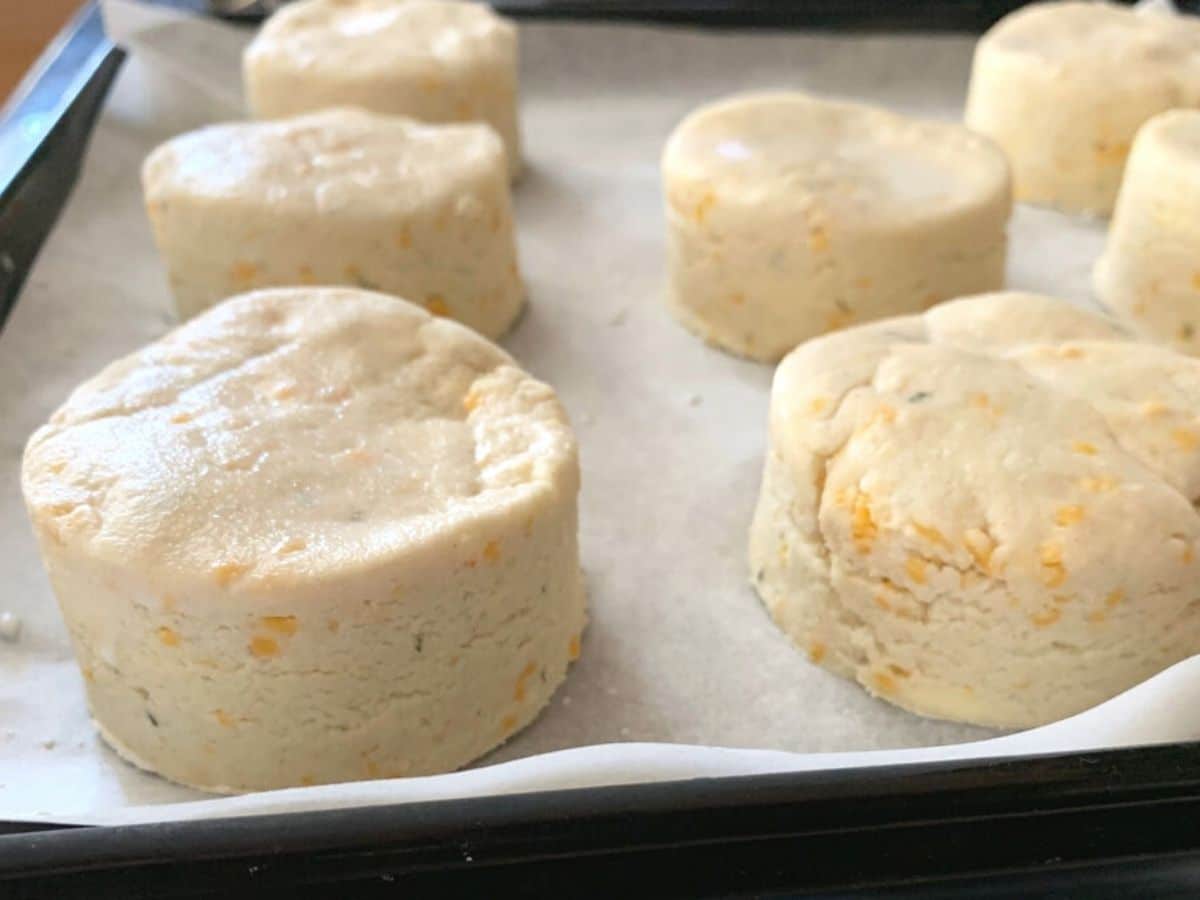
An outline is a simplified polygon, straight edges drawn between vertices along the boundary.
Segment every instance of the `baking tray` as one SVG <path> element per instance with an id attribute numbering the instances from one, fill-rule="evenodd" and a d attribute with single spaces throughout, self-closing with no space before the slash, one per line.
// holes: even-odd
<path id="1" fill-rule="evenodd" d="M 354 889 L 356 895 L 609 896 L 620 891 L 653 896 L 750 896 L 816 894 L 836 896 L 1195 896 L 1200 888 L 1200 742 L 1110 751 L 711 779 L 343 810 L 136 826 L 82 828 L 14 822 L 0 824 L 0 896 L 161 897 L 230 894 L 328 896 Z M 92 122 L 123 54 L 106 43 L 95 8 L 87 7 L 69 27 L 7 111 L 0 135 L 0 297 L 6 314 L 39 247 L 68 195 Z M 735 4 L 696 4 L 693 20 L 726 23 Z M 803 3 L 777 4 L 778 24 L 805 24 Z M 937 4 L 912 4 L 913 22 Z M 688 11 L 673 3 L 669 15 L 685 17 Z"/>

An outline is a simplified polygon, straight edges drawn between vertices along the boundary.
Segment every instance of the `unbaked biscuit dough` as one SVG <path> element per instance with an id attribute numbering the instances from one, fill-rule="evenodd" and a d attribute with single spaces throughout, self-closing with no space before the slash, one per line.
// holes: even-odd
<path id="1" fill-rule="evenodd" d="M 505 144 L 510 172 L 515 175 L 522 166 L 517 104 L 518 29 L 483 3 L 440 0 L 303 0 L 283 8 L 268 20 L 244 54 L 243 74 L 250 110 L 258 118 L 277 118 L 329 107 L 350 105 L 431 122 L 482 121 L 494 128 Z"/>
<path id="2" fill-rule="evenodd" d="M 1058 2 L 1033 4 L 1008 15 L 983 36 L 976 48 L 966 110 L 966 125 L 994 139 L 1006 151 L 1012 164 L 1016 199 L 1071 211 L 1106 216 L 1112 211 L 1132 139 L 1140 126 L 1155 114 L 1171 108 L 1200 106 L 1200 21 L 1103 2 Z"/>
<path id="3" fill-rule="evenodd" d="M 954 125 L 910 119 L 870 107 L 824 101 L 795 93 L 771 93 L 731 98 L 697 110 L 680 123 L 667 144 L 662 163 L 668 223 L 669 308 L 684 325 L 718 347 L 755 359 L 774 361 L 810 337 L 858 322 L 918 310 L 950 297 L 999 288 L 1003 284 L 1010 191 L 1006 160 L 990 142 Z"/>
<path id="4" fill-rule="evenodd" d="M 586 615 L 576 539 L 577 456 L 573 434 L 552 389 L 523 373 L 503 351 L 462 327 L 383 294 L 343 289 L 277 289 L 233 298 L 84 383 L 29 441 L 22 471 L 26 505 L 84 677 L 92 715 L 104 738 L 128 760 L 180 783 L 220 792 L 447 772 L 473 760 L 526 726 L 544 706 L 578 652 Z"/>
<path id="5" fill-rule="evenodd" d="M 511 199 L 500 144 L 491 130 L 481 125 L 428 125 L 353 109 L 339 109 L 274 122 L 218 124 L 174 138 L 149 154 L 142 175 L 147 210 L 181 318 L 189 317 L 233 294 L 268 286 L 346 284 L 390 293 L 424 305 L 430 312 L 454 318 L 493 339 L 504 333 L 519 315 L 525 296 L 518 268 Z"/>
<path id="6" fill-rule="evenodd" d="M 1009 293 L 952 301 L 924 314 L 864 326 L 808 342 L 781 362 L 771 391 L 769 452 L 750 544 L 752 579 L 773 619 L 811 659 L 889 701 L 923 715 L 1001 727 L 1028 727 L 1077 713 L 1200 651 L 1200 520 L 1194 504 L 1200 497 L 1200 361 L 1129 337 L 1112 321 L 1048 298 Z"/>
<path id="7" fill-rule="evenodd" d="M 1175 110 L 1156 116 L 1139 131 L 1130 157 L 1104 253 L 1095 270 L 1095 287 L 1102 301 L 1146 335 L 1173 344 L 1178 350 L 1200 355 L 1200 110 Z"/>

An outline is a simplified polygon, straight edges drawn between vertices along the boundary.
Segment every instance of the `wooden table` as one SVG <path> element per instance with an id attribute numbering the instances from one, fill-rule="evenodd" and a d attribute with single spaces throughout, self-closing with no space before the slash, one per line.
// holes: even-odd
<path id="1" fill-rule="evenodd" d="M 0 11 L 0 105 L 4 102 L 47 45 L 82 4 L 82 0 L 2 0 Z"/>

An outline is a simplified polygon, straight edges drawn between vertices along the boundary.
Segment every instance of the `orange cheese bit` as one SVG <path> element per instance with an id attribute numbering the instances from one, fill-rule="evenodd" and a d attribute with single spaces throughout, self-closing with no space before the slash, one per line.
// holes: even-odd
<path id="1" fill-rule="evenodd" d="M 86 682 L 93 683 L 95 679 L 93 668 L 84 666 L 81 670 L 82 676 Z"/>
<path id="2" fill-rule="evenodd" d="M 277 556 L 289 555 L 306 549 L 307 543 L 305 539 L 293 536 L 282 540 L 274 547 L 273 551 Z"/>
<path id="3" fill-rule="evenodd" d="M 951 544 L 939 530 L 935 527 L 926 525 L 916 520 L 912 520 L 911 525 L 920 537 L 929 542 L 949 550 L 953 549 Z"/>
<path id="4" fill-rule="evenodd" d="M 1116 480 L 1111 475 L 1102 475 L 1100 476 L 1088 476 L 1081 479 L 1080 486 L 1086 491 L 1093 493 L 1102 493 L 1114 490 L 1117 484 Z"/>
<path id="5" fill-rule="evenodd" d="M 827 231 L 823 225 L 815 225 L 810 227 L 808 235 L 808 243 L 810 251 L 815 254 L 825 253 L 829 248 L 830 243 Z"/>
<path id="6" fill-rule="evenodd" d="M 1059 508 L 1055 514 L 1055 521 L 1058 526 L 1068 526 L 1079 523 L 1084 517 L 1084 508 L 1079 505 L 1068 505 Z"/>
<path id="7" fill-rule="evenodd" d="M 817 415 L 827 409 L 829 404 L 829 399 L 824 396 L 816 396 L 809 401 L 808 408 L 809 413 L 813 415 Z"/>
<path id="8" fill-rule="evenodd" d="M 732 305 L 739 306 L 744 305 L 746 297 L 743 292 L 738 291 L 730 295 L 730 301 Z"/>
<path id="9" fill-rule="evenodd" d="M 581 639 L 579 635 L 573 635 L 570 639 L 568 645 L 568 656 L 569 660 L 574 661 L 578 659 L 581 653 Z"/>
<path id="10" fill-rule="evenodd" d="M 522 670 L 516 681 L 514 689 L 514 701 L 520 703 L 526 699 L 528 680 L 538 671 L 537 667 L 533 662 L 529 662 Z"/>
<path id="11" fill-rule="evenodd" d="M 874 672 L 871 677 L 876 690 L 882 694 L 893 694 L 897 691 L 897 686 L 894 678 L 889 674 L 881 672 Z"/>
<path id="12" fill-rule="evenodd" d="M 412 247 L 412 237 L 410 228 L 406 225 L 397 231 L 393 238 L 393 242 L 398 249 L 406 250 Z"/>
<path id="13" fill-rule="evenodd" d="M 1195 431 L 1184 428 L 1179 428 L 1172 431 L 1171 436 L 1174 442 L 1182 449 L 1186 451 L 1194 451 L 1200 444 L 1200 436 Z"/>
<path id="14" fill-rule="evenodd" d="M 287 615 L 285 616 L 265 616 L 260 618 L 260 624 L 267 630 L 286 636 L 291 636 L 296 633 L 298 626 L 296 615 Z"/>
<path id="15" fill-rule="evenodd" d="M 1033 624 L 1037 627 L 1047 627 L 1058 621 L 1061 617 L 1061 610 L 1055 608 L 1051 608 L 1034 614 L 1030 618 Z"/>
<path id="16" fill-rule="evenodd" d="M 248 647 L 250 654 L 258 658 L 270 658 L 279 655 L 279 647 L 277 642 L 273 638 L 262 636 L 256 636 L 251 639 Z"/>
<path id="17" fill-rule="evenodd" d="M 835 310 L 829 314 L 826 320 L 826 331 L 836 331 L 851 325 L 855 320 L 855 316 L 853 312 L 846 310 Z"/>
<path id="18" fill-rule="evenodd" d="M 340 623 L 338 619 L 327 619 L 326 627 L 329 632 L 336 634 L 340 629 Z"/>
<path id="19" fill-rule="evenodd" d="M 926 562 L 922 557 L 915 555 L 909 555 L 905 564 L 905 570 L 911 580 L 917 584 L 926 584 L 927 578 Z"/>
<path id="20" fill-rule="evenodd" d="M 1046 542 L 1041 545 L 1040 560 L 1043 571 L 1042 580 L 1045 585 L 1052 588 L 1060 586 L 1065 582 L 1067 574 L 1065 566 L 1062 560 L 1062 550 L 1060 546 L 1052 542 Z"/>
<path id="21" fill-rule="evenodd" d="M 871 551 L 871 543 L 878 534 L 878 527 L 872 516 L 869 504 L 869 497 L 862 493 L 856 493 L 852 509 L 851 532 L 859 553 L 866 554 Z"/>
<path id="22" fill-rule="evenodd" d="M 892 605 L 883 594 L 876 594 L 873 598 L 874 604 L 880 609 L 888 612 L 892 612 Z"/>
<path id="23" fill-rule="evenodd" d="M 1195 290 L 1200 291 L 1200 270 L 1196 270 L 1192 275 L 1191 282 L 1192 286 Z"/>
<path id="24" fill-rule="evenodd" d="M 173 424 L 185 424 L 191 422 L 194 418 L 191 413 L 181 411 L 171 416 L 169 421 Z"/>
<path id="25" fill-rule="evenodd" d="M 300 776 L 300 782 L 302 786 L 314 786 L 316 783 L 316 778 L 312 775 L 307 774 Z"/>
<path id="26" fill-rule="evenodd" d="M 214 578 L 219 586 L 225 587 L 249 571 L 250 566 L 241 563 L 231 562 L 226 562 L 213 567 L 212 572 Z"/>
<path id="27" fill-rule="evenodd" d="M 176 601 L 173 595 L 169 594 L 164 594 L 160 599 L 161 609 L 165 612 L 171 612 L 175 610 L 176 606 Z"/>
<path id="28" fill-rule="evenodd" d="M 1146 417 L 1154 418 L 1163 415 L 1167 410 L 1166 405 L 1158 400 L 1149 400 L 1142 404 L 1141 411 Z"/>
<path id="29" fill-rule="evenodd" d="M 506 736 L 516 729 L 517 721 L 517 717 L 513 714 L 507 714 L 501 721 L 500 728 L 501 734 Z"/>
<path id="30" fill-rule="evenodd" d="M 308 265 L 301 265 L 298 270 L 298 279 L 301 284 L 306 285 L 314 285 L 317 281 L 314 270 Z"/>
<path id="31" fill-rule="evenodd" d="M 470 101 L 463 99 L 459 99 L 455 104 L 454 110 L 456 117 L 462 120 L 468 120 L 472 118 L 474 113 L 473 106 Z"/>
<path id="32" fill-rule="evenodd" d="M 181 638 L 179 634 L 169 627 L 163 626 L 158 628 L 156 633 L 160 642 L 164 645 L 170 647 L 178 647 L 181 643 Z"/>
<path id="33" fill-rule="evenodd" d="M 694 220 L 699 224 L 704 225 L 711 208 L 716 204 L 716 195 L 711 191 L 706 191 L 696 205 L 693 214 Z"/>
<path id="34" fill-rule="evenodd" d="M 896 409 L 887 403 L 880 403 L 871 414 L 869 418 L 859 426 L 858 431 L 861 432 L 871 428 L 877 424 L 890 424 L 896 420 Z"/>
<path id="35" fill-rule="evenodd" d="M 1072 445 L 1072 450 L 1077 453 L 1090 456 L 1096 455 L 1098 451 L 1095 445 L 1089 442 L 1083 441 L 1075 441 Z"/>
<path id="36" fill-rule="evenodd" d="M 490 563 L 495 563 L 499 561 L 501 557 L 500 542 L 497 540 L 489 540 L 483 548 L 482 555 L 485 560 Z"/>
<path id="37" fill-rule="evenodd" d="M 1073 346 L 1067 346 L 1059 349 L 1057 356 L 1064 359 L 1082 359 L 1085 355 L 1085 351 L 1081 348 Z"/>
<path id="38" fill-rule="evenodd" d="M 1125 598 L 1125 594 L 1123 590 L 1118 589 L 1109 593 L 1105 599 L 1105 605 L 1108 609 L 1112 609 L 1121 604 Z"/>
<path id="39" fill-rule="evenodd" d="M 445 317 L 450 315 L 450 309 L 442 295 L 434 293 L 427 296 L 424 304 L 427 310 L 434 316 Z"/>
<path id="40" fill-rule="evenodd" d="M 823 643 L 814 641 L 809 644 L 807 651 L 808 658 L 815 664 L 819 664 L 825 657 L 827 652 L 827 648 Z"/>
<path id="41" fill-rule="evenodd" d="M 220 725 L 227 728 L 232 727 L 236 724 L 235 718 L 223 709 L 215 709 L 212 714 Z"/>
<path id="42" fill-rule="evenodd" d="M 481 401 L 480 396 L 474 390 L 470 390 L 463 398 L 462 403 L 463 410 L 468 414 L 476 409 Z"/>
<path id="43" fill-rule="evenodd" d="M 235 285 L 243 287 L 248 286 L 253 283 L 259 274 L 259 267 L 255 264 L 248 261 L 242 260 L 234 262 L 229 271 L 229 278 Z"/>
<path id="44" fill-rule="evenodd" d="M 1182 556 L 1182 560 L 1185 564 L 1189 564 L 1193 562 L 1195 557 L 1194 549 L 1191 544 L 1186 544 Z"/>
<path id="45" fill-rule="evenodd" d="M 1130 143 L 1126 141 L 1119 141 L 1111 142 L 1101 140 L 1094 142 L 1093 149 L 1096 160 L 1104 164 L 1113 165 L 1122 164 L 1126 159 L 1130 150 Z"/>
<path id="46" fill-rule="evenodd" d="M 995 543 L 987 533 L 977 529 L 970 529 L 964 533 L 964 544 L 975 563 L 986 574 L 992 574 L 992 559 L 995 548 Z"/>

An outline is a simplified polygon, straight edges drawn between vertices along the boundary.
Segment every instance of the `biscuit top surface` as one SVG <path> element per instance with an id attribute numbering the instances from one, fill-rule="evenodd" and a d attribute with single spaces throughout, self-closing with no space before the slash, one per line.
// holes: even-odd
<path id="1" fill-rule="evenodd" d="M 1138 133 L 1139 142 L 1153 142 L 1162 150 L 1170 154 L 1180 165 L 1189 165 L 1194 169 L 1200 166 L 1200 110 L 1186 109 L 1176 109 L 1159 114 L 1147 122 Z M 1183 174 L 1174 169 L 1170 174 L 1176 176 Z"/>
<path id="2" fill-rule="evenodd" d="M 504 180 L 504 148 L 493 130 L 482 124 L 425 125 L 405 118 L 379 115 L 356 109 L 332 109 L 286 120 L 219 124 L 181 135 L 156 148 L 145 161 L 142 178 L 148 202 L 168 202 L 179 196 L 216 202 L 245 203 L 309 212 L 384 210 L 398 214 L 453 195 L 466 188 Z"/>
<path id="3" fill-rule="evenodd" d="M 307 0 L 285 7 L 267 21 L 248 50 L 248 62 L 266 61 L 307 69 L 328 69 L 342 77 L 363 76 L 409 68 L 422 70 L 474 61 L 482 56 L 508 58 L 515 52 L 516 28 L 495 13 L 484 3 L 437 0 Z"/>
<path id="4" fill-rule="evenodd" d="M 538 501 L 574 489 L 578 478 L 574 438 L 552 389 L 524 374 L 503 351 L 469 330 L 388 296 L 361 291 L 313 288 L 258 291 L 232 299 L 111 366 L 80 386 L 29 442 L 24 456 L 23 485 L 32 520 L 53 540 L 93 557 L 144 568 L 152 578 L 261 585 L 352 570 L 445 540 L 490 516 L 534 513 Z"/>
<path id="5" fill-rule="evenodd" d="M 1011 13 L 994 26 L 981 40 L 989 49 L 1027 55 L 1060 66 L 1065 70 L 1106 68 L 1114 63 L 1127 66 L 1120 71 L 1123 79 L 1152 73 L 1165 77 L 1200 78 L 1200 23 L 1188 17 L 1139 12 L 1122 5 L 1100 2 L 1036 3 Z"/>
<path id="6" fill-rule="evenodd" d="M 942 305 L 925 314 L 866 325 L 807 342 L 785 359 L 776 373 L 771 402 L 772 446 L 800 479 L 816 477 L 823 538 L 857 577 L 869 577 L 961 597 L 971 578 L 982 574 L 1002 581 L 1008 595 L 1036 605 L 1052 594 L 1064 605 L 1077 596 L 1145 597 L 1180 590 L 1195 579 L 1200 520 L 1193 502 L 1200 497 L 1200 361 L 1129 337 L 1111 320 L 1045 297 L 1008 293 L 970 298 Z M 898 536 L 885 554 L 881 535 Z"/>
<path id="7" fill-rule="evenodd" d="M 699 109 L 682 122 L 669 141 L 663 158 L 670 190 L 709 189 L 715 194 L 715 208 L 728 204 L 753 208 L 798 208 L 831 213 L 850 223 L 903 223 L 950 214 L 990 198 L 1008 199 L 1008 165 L 1003 155 L 991 142 L 956 125 L 913 119 L 865 106 L 820 100 L 799 93 L 770 93 L 731 98 Z"/>

